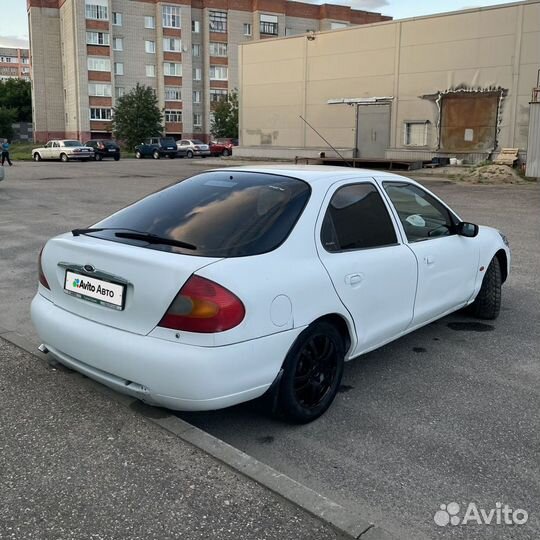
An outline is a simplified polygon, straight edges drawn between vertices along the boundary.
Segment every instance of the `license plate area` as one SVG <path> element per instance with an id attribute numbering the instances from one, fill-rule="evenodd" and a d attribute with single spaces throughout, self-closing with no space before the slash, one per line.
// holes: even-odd
<path id="1" fill-rule="evenodd" d="M 120 311 L 124 309 L 125 305 L 125 301 L 126 285 L 118 282 L 101 277 L 95 277 L 66 268 L 64 283 L 64 292 L 70 295 L 102 306 Z"/>

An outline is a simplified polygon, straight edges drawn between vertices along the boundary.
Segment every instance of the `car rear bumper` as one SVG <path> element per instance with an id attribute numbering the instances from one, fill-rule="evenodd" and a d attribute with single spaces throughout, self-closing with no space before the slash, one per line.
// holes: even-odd
<path id="1" fill-rule="evenodd" d="M 193 154 L 196 156 L 202 156 L 204 157 L 212 155 L 210 150 L 193 150 Z"/>
<path id="2" fill-rule="evenodd" d="M 120 392 L 131 395 L 148 403 L 179 410 L 210 410 L 223 408 L 259 397 L 268 389 L 279 372 L 286 354 L 302 328 L 291 330 L 236 344 L 218 347 L 198 347 L 128 332 L 100 324 L 78 316 L 60 308 L 38 293 L 33 300 L 31 308 L 32 320 L 41 339 L 53 357 L 62 363 Z"/>

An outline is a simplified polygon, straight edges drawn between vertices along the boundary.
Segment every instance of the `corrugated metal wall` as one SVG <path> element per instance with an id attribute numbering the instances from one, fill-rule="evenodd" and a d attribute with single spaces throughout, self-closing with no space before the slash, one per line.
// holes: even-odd
<path id="1" fill-rule="evenodd" d="M 540 177 L 540 102 L 534 102 L 530 104 L 528 143 L 526 175 L 530 177 Z"/>

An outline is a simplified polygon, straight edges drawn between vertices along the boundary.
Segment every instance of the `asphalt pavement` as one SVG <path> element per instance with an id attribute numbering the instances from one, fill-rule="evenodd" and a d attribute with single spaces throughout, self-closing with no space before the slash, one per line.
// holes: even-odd
<path id="1" fill-rule="evenodd" d="M 189 540 L 214 538 L 225 539 L 341 539 L 337 532 L 255 483 L 239 475 L 202 452 L 161 429 L 137 412 L 124 407 L 95 390 L 89 382 L 68 370 L 52 367 L 0 338 L 0 487 L 0 539 L 5 540 L 39 539 L 160 540 L 185 538 Z"/>
<path id="2" fill-rule="evenodd" d="M 211 413 L 179 414 L 185 419 L 370 520 L 403 538 L 538 539 L 540 528 L 540 416 L 537 411 L 540 395 L 539 313 L 540 277 L 540 186 L 474 186 L 426 180 L 425 184 L 451 205 L 463 219 L 500 228 L 508 235 L 514 255 L 512 274 L 503 289 L 503 310 L 495 322 L 478 321 L 456 313 L 348 364 L 338 398 L 328 413 L 308 426 L 289 426 L 263 415 L 255 403 Z M 98 163 L 16 163 L 0 187 L 0 326 L 36 339 L 27 308 L 35 291 L 37 253 L 47 238 L 72 228 L 88 225 L 140 197 L 209 165 L 207 161 L 165 160 L 158 162 L 130 160 Z M 458 504 L 460 520 L 470 502 L 487 512 L 505 504 L 528 512 L 528 521 L 522 525 L 484 524 L 436 525 L 434 514 L 453 502 Z M 87 398 L 75 400 L 78 384 L 73 382 L 75 394 L 68 395 L 63 385 L 53 393 L 57 406 L 85 409 L 84 423 L 96 421 L 96 435 L 113 425 L 116 406 L 99 402 L 86 408 Z M 18 394 L 21 400 L 12 412 L 32 410 L 46 388 L 39 379 L 13 378 L 8 380 L 8 403 Z M 69 447 L 71 422 L 63 425 L 64 446 Z M 302 538 L 300 534 L 283 533 L 282 538 Z M 134 445 L 138 438 L 137 432 L 128 440 Z M 17 356 L 10 348 L 6 357 Z M 23 415 L 31 419 L 37 412 Z"/>

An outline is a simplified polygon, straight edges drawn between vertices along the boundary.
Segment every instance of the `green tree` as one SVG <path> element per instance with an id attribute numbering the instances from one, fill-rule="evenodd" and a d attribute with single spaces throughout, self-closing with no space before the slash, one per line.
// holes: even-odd
<path id="1" fill-rule="evenodd" d="M 31 85 L 28 81 L 16 79 L 10 79 L 0 82 L 0 107 L 15 110 L 15 118 L 14 122 L 32 122 L 32 110 Z"/>
<path id="2" fill-rule="evenodd" d="M 232 90 L 228 95 L 226 100 L 217 104 L 214 110 L 213 119 L 211 125 L 211 132 L 213 136 L 217 138 L 221 137 L 234 138 L 238 138 L 239 121 L 238 118 L 238 95 L 236 90 Z"/>
<path id="3" fill-rule="evenodd" d="M 0 138 L 4 138 L 10 140 L 12 139 L 14 134 L 12 126 L 17 120 L 17 111 L 14 109 L 9 109 L 5 107 L 0 107 Z"/>
<path id="4" fill-rule="evenodd" d="M 163 129 L 162 122 L 162 114 L 158 106 L 158 101 L 153 89 L 149 86 L 141 85 L 137 83 L 136 87 L 119 99 L 118 103 L 113 112 L 112 129 L 116 138 L 124 143 L 129 149 L 133 149 L 137 145 L 147 138 L 160 135 Z"/>

